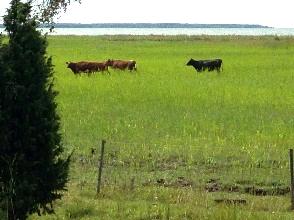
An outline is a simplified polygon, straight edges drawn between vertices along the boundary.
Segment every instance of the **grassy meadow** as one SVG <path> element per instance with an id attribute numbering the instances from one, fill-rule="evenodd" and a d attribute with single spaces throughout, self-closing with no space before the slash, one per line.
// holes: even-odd
<path id="1" fill-rule="evenodd" d="M 54 204 L 56 215 L 38 217 L 32 214 L 31 219 L 184 219 L 293 219 L 294 214 L 288 210 L 290 206 L 288 149 L 294 146 L 294 38 L 269 36 L 265 37 L 247 37 L 229 36 L 225 37 L 189 36 L 49 36 L 48 54 L 52 56 L 55 67 L 55 85 L 59 93 L 57 100 L 59 113 L 61 117 L 63 140 L 67 154 L 74 150 L 68 190 L 62 199 Z M 105 60 L 109 58 L 118 59 L 132 59 L 137 61 L 137 72 L 122 71 L 110 69 L 110 73 L 76 76 L 65 65 L 65 61 L 98 60 Z M 216 71 L 198 73 L 191 67 L 185 65 L 190 58 L 199 59 L 221 58 L 223 62 L 223 71 L 218 75 Z M 102 176 L 103 183 L 100 194 L 96 197 L 97 167 L 100 148 L 102 138 L 106 140 L 105 165 Z M 93 156 L 91 152 L 92 148 L 96 150 Z"/>

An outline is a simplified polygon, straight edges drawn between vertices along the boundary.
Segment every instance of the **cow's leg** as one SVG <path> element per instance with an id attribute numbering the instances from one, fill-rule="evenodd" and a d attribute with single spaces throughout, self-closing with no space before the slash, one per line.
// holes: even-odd
<path id="1" fill-rule="evenodd" d="M 108 66 L 105 66 L 105 69 L 110 76 L 110 70 L 109 72 Z"/>
<path id="2" fill-rule="evenodd" d="M 134 67 L 130 66 L 128 68 L 131 73 L 133 69 L 133 68 Z"/>

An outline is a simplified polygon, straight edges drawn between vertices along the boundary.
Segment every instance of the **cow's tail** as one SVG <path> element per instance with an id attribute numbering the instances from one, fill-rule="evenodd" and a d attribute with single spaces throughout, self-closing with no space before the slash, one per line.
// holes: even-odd
<path id="1" fill-rule="evenodd" d="M 221 60 L 221 71 L 223 71 L 223 62 Z"/>

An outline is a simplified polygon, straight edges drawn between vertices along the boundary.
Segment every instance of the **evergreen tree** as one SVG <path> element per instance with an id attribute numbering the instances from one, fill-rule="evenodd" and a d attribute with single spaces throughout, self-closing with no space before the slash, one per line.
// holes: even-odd
<path id="1" fill-rule="evenodd" d="M 63 149 L 59 132 L 60 126 L 60 120 L 56 111 L 57 105 L 55 101 L 57 93 L 53 87 L 53 67 L 51 58 L 46 55 L 47 41 L 36 29 L 37 25 L 35 19 L 31 17 L 31 2 L 23 3 L 19 0 L 12 0 L 10 8 L 4 18 L 4 24 L 9 40 L 8 44 L 0 44 L 0 159 L 0 205 L 7 211 L 7 219 L 26 219 L 27 215 L 36 212 L 41 215 L 41 211 L 48 213 L 53 211 L 52 206 L 48 206 L 55 200 L 61 198 L 61 190 L 65 190 L 65 186 L 68 176 L 69 158 L 62 158 Z"/>

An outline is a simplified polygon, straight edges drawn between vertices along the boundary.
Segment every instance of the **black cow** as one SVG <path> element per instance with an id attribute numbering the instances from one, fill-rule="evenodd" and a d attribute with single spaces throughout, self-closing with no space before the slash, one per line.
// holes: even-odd
<path id="1" fill-rule="evenodd" d="M 220 68 L 222 67 L 222 61 L 221 59 L 205 60 L 195 60 L 191 58 L 186 65 L 189 66 L 193 66 L 197 72 L 201 72 L 206 70 L 210 71 L 217 70 L 217 72 L 220 72 Z"/>
<path id="2" fill-rule="evenodd" d="M 187 64 L 185 65 L 189 66 L 193 66 L 197 72 L 199 72 L 203 71 L 203 62 L 201 61 L 195 60 L 191 58 Z"/>

